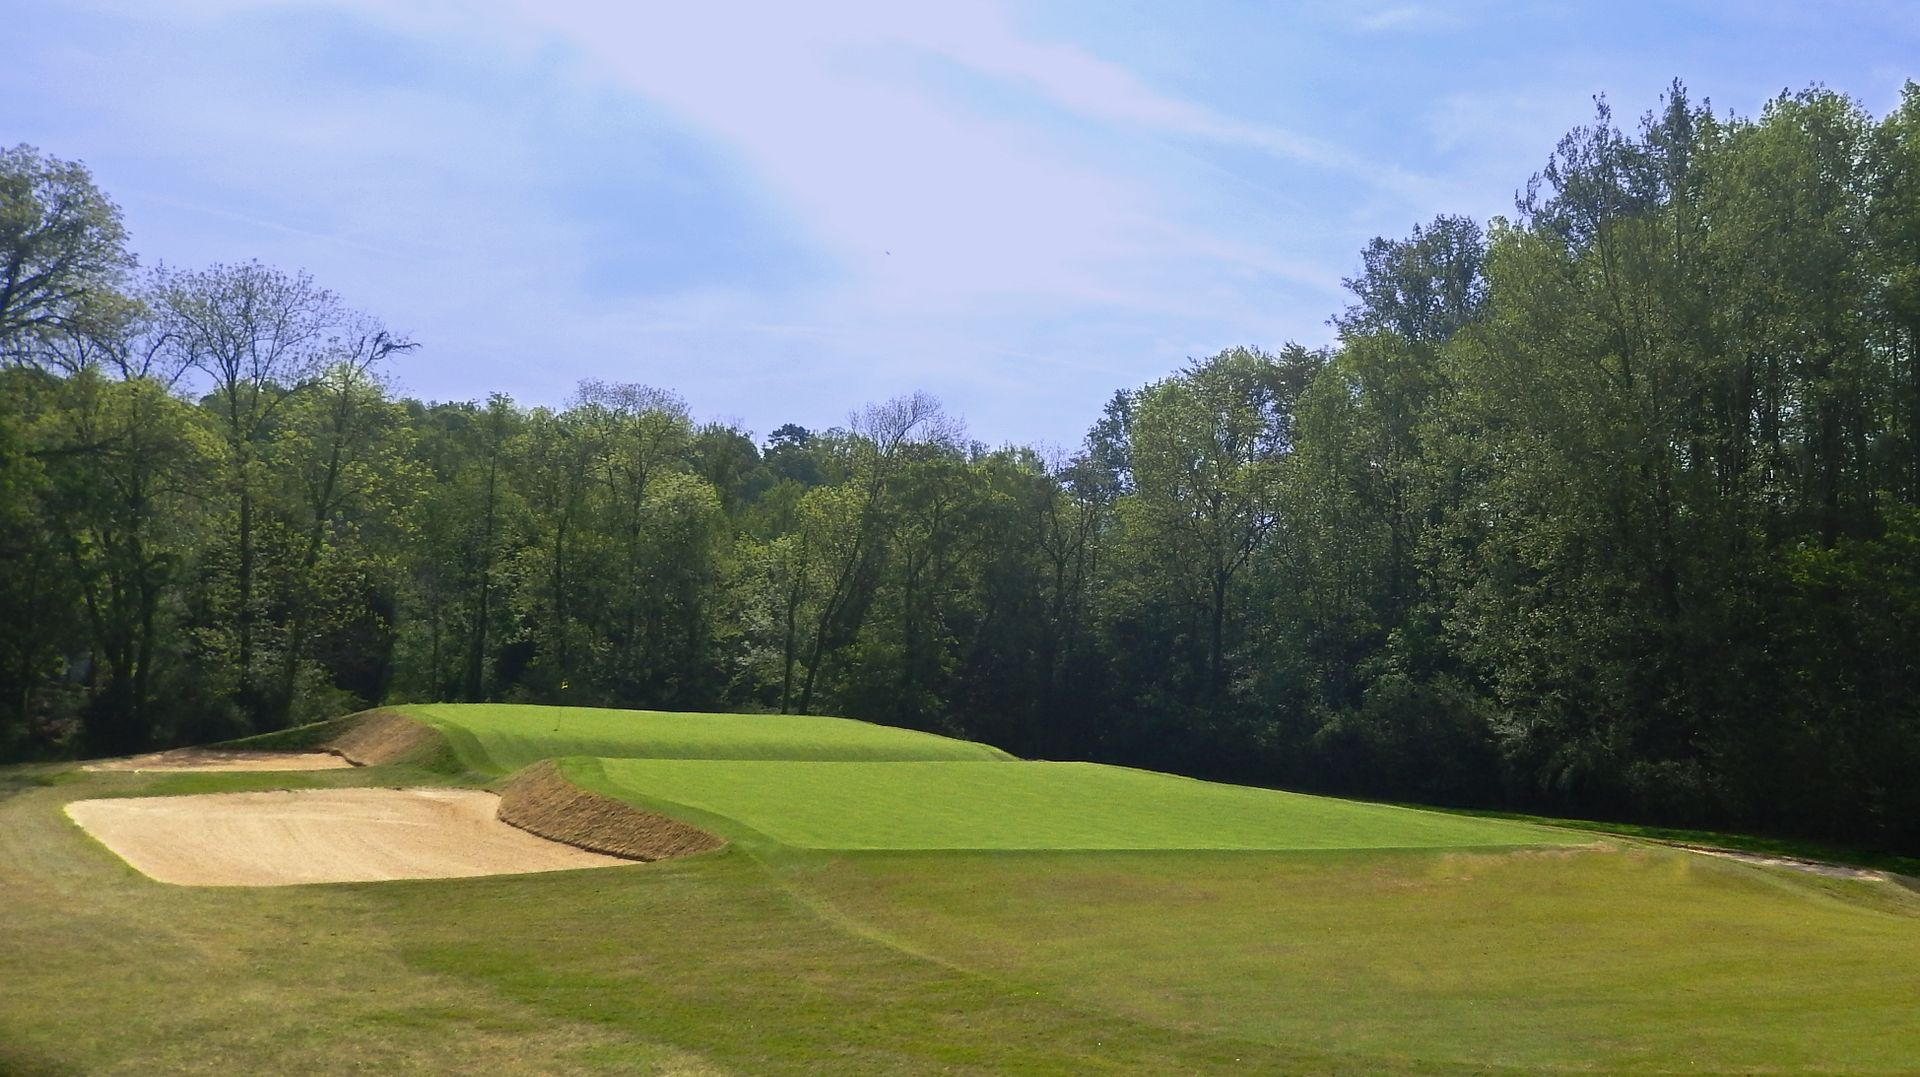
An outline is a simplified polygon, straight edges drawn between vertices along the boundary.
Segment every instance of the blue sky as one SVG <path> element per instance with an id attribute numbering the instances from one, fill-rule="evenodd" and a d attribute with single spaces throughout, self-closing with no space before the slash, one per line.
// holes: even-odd
<path id="1" fill-rule="evenodd" d="M 567 3 L 532 0 L 92 3 L 0 0 L 8 61 L 0 66 L 0 140 L 83 161 L 121 206 L 142 261 L 187 266 L 251 258 L 299 269 L 424 344 L 393 372 L 404 391 L 435 399 L 473 399 L 499 389 L 528 404 L 563 404 L 580 378 L 644 382 L 681 392 L 699 417 L 737 420 L 762 435 L 782 422 L 831 427 L 860 404 L 920 388 L 935 393 L 984 442 L 1076 444 L 1108 395 L 1231 345 L 1324 344 L 1364 242 L 1446 212 L 1498 215 L 1566 129 L 1589 118 L 1598 92 L 1630 121 L 1677 76 L 1719 110 L 1751 115 L 1779 91 L 1823 82 L 1884 114 L 1920 64 L 1920 3 L 1149 3 L 1121 0 L 1050 3 Z"/>

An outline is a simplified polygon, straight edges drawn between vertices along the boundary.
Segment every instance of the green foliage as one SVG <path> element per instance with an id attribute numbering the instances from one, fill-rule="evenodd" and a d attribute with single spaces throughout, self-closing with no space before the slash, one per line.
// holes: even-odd
<path id="1" fill-rule="evenodd" d="M 921 393 L 865 407 L 842 429 L 782 425 L 766 437 L 695 419 L 669 391 L 587 382 L 564 408 L 393 400 L 381 370 L 409 348 L 310 280 L 251 263 L 130 280 L 115 213 L 78 167 L 10 150 L 3 244 L 79 243 L 95 267 L 41 289 L 57 321 L 4 331 L 34 355 L 0 381 L 0 599 L 0 752 L 105 751 L 250 731 L 381 702 L 450 700 L 838 714 L 994 742 L 1023 755 L 1096 759 L 1295 788 L 1781 832 L 1919 850 L 1916 589 L 1904 572 L 1920 490 L 1920 87 L 1878 121 L 1834 91 L 1783 94 L 1754 119 L 1717 115 L 1677 83 L 1639 124 L 1617 125 L 1607 105 L 1560 141 L 1507 220 L 1445 216 L 1365 247 L 1335 349 L 1229 349 L 1113 397 L 1075 453 L 982 448 Z"/>
<path id="2" fill-rule="evenodd" d="M 70 368 L 76 357 L 88 354 L 97 338 L 114 334 L 135 311 L 124 291 L 135 261 L 125 248 L 126 236 L 119 207 L 95 187 L 86 166 L 44 156 L 28 145 L 0 149 L 0 364 L 24 363 Z"/>

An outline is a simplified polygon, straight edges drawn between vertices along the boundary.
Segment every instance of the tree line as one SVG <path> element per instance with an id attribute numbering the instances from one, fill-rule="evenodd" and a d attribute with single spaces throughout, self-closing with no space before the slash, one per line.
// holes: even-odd
<path id="1" fill-rule="evenodd" d="M 1387 798 L 1770 830 L 1920 850 L 1920 86 L 1883 118 L 1824 88 L 1779 96 L 1756 119 L 1717 115 L 1675 83 L 1656 109 L 1623 129 L 1606 108 L 1562 139 L 1504 219 L 1445 217 L 1367 246 L 1332 348 L 1230 349 L 1113 396 L 1077 452 L 980 446 L 924 394 L 864 407 L 833 430 L 784 425 L 760 441 L 733 425 L 698 421 L 671 391 L 587 381 L 563 408 L 402 398 L 384 377 L 413 345 L 299 273 L 253 264 L 139 271 L 115 208 L 82 167 L 19 146 L 0 158 L 0 754 L 110 753 L 245 734 L 387 701 L 478 700 L 839 714 L 983 739 L 1027 756 L 1096 758 L 1244 781 Z"/>

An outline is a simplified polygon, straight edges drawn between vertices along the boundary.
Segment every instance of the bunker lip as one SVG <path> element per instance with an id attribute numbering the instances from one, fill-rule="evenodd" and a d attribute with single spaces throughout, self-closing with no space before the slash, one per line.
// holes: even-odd
<path id="1" fill-rule="evenodd" d="M 589 851 L 645 861 L 654 861 L 714 850 L 726 845 L 724 839 L 691 824 L 573 785 L 555 762 L 549 759 L 520 770 L 503 787 L 497 816 L 504 822 L 541 837 Z"/>
<path id="2" fill-rule="evenodd" d="M 294 752 L 246 749 L 182 748 L 86 764 L 82 769 L 91 772 L 247 772 L 306 771 L 350 768 L 358 764 L 335 752 L 327 751 Z"/>
<path id="3" fill-rule="evenodd" d="M 479 790 L 350 788 L 84 800 L 67 804 L 67 815 L 110 850 L 151 879 L 180 885 L 259 886 L 465 877 L 619 866 L 630 861 L 550 841 L 497 820 L 498 796 Z"/>
<path id="4" fill-rule="evenodd" d="M 343 729 L 326 742 L 325 749 L 355 765 L 373 766 L 404 761 L 413 761 L 446 745 L 442 734 L 430 726 L 393 710 L 375 709 L 342 719 Z"/>

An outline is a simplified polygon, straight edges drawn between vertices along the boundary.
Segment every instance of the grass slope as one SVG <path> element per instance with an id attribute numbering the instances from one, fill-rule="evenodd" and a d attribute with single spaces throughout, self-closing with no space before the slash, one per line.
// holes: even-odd
<path id="1" fill-rule="evenodd" d="M 447 734 L 463 763 L 479 772 L 504 773 L 549 758 L 573 755 L 702 759 L 1003 761 L 1012 757 L 984 744 L 841 718 L 817 716 L 746 714 L 705 714 L 501 704 L 431 704 L 388 708 L 435 726 Z"/>
<path id="2" fill-rule="evenodd" d="M 1145 771 L 1086 763 L 1012 762 L 997 766 L 947 762 L 801 762 L 760 760 L 604 759 L 567 764 L 574 780 L 614 795 L 664 808 L 694 808 L 721 830 L 808 849 L 1002 849 L 1013 850 L 1446 848 L 1576 843 L 1588 838 L 1552 828 L 1206 782 Z"/>

